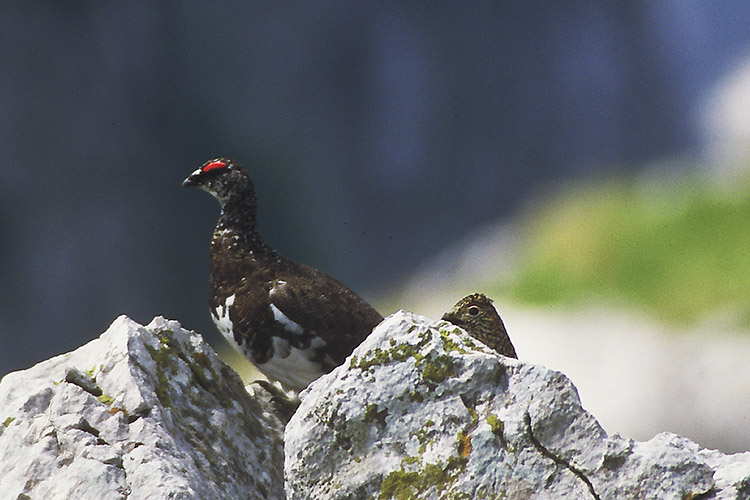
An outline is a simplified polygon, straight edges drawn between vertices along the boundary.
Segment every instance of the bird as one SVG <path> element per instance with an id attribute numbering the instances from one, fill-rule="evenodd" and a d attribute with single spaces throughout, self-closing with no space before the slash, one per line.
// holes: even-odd
<path id="1" fill-rule="evenodd" d="M 257 198 L 251 177 L 238 162 L 227 158 L 217 158 L 208 161 L 189 175 L 183 182 L 183 187 L 198 187 L 218 200 L 222 209 L 210 243 L 210 306 L 212 319 L 220 333 L 270 380 L 279 382 L 285 390 L 298 393 L 313 381 L 342 363 L 384 317 L 354 292 L 326 273 L 283 256 L 264 242 L 257 230 Z"/>
<path id="2" fill-rule="evenodd" d="M 465 297 L 455 304 L 452 309 L 443 315 L 442 319 L 462 328 L 473 337 L 485 344 L 504 356 L 518 359 L 517 355 L 501 318 L 493 305 L 492 300 L 482 293 L 475 293 Z"/>

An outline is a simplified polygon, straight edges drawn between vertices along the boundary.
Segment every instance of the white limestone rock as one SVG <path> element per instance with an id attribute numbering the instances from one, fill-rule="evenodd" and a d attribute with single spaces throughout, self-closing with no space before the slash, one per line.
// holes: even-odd
<path id="1" fill-rule="evenodd" d="M 577 499 L 593 498 L 714 499 L 750 498 L 750 453 L 727 455 L 699 448 L 697 444 L 673 434 L 662 433 L 643 443 L 617 436 L 608 436 L 593 416 L 582 409 L 575 386 L 560 372 L 500 356 L 448 322 L 434 322 L 406 312 L 398 312 L 383 321 L 343 365 L 315 382 L 301 394 L 302 404 L 287 426 L 285 441 L 285 478 L 288 499 L 417 498 L 452 499 L 484 498 Z"/>
<path id="2" fill-rule="evenodd" d="M 158 317 L 145 327 L 122 315 L 98 338 L 72 352 L 52 358 L 29 369 L 8 374 L 0 382 L 0 500 L 33 499 L 217 499 L 284 498 L 282 468 L 283 461 L 282 424 L 245 391 L 239 377 L 223 363 L 198 334 L 182 329 L 178 323 Z"/>

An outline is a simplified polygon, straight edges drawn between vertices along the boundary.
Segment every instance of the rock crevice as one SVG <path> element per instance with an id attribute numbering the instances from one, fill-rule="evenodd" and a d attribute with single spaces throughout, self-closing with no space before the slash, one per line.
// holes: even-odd
<path id="1" fill-rule="evenodd" d="M 541 454 L 549 458 L 557 464 L 569 470 L 582 481 L 585 483 L 590 492 L 592 497 L 596 500 L 600 500 L 599 496 L 596 492 L 594 487 L 589 478 L 578 468 L 569 462 L 558 456 L 544 446 L 534 435 L 530 416 L 527 412 L 525 415 L 525 420 L 528 434 L 531 442 Z"/>

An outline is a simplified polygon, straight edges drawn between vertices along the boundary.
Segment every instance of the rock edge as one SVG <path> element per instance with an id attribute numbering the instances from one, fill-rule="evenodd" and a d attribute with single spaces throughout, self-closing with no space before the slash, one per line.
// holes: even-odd
<path id="1" fill-rule="evenodd" d="M 644 443 L 614 435 L 609 437 L 592 415 L 582 409 L 576 388 L 562 373 L 498 355 L 454 325 L 400 311 L 385 319 L 342 366 L 313 383 L 302 395 L 302 404 L 286 428 L 285 469 L 287 495 L 290 500 L 309 498 L 417 498 L 442 499 L 497 498 L 572 498 L 737 499 L 750 497 L 750 453 L 727 455 L 704 449 L 687 439 L 665 432 Z"/>
<path id="2" fill-rule="evenodd" d="M 246 392 L 238 375 L 220 360 L 199 334 L 183 329 L 178 322 L 158 317 L 145 327 L 122 315 L 98 338 L 72 352 L 44 361 L 29 369 L 8 374 L 0 382 L 0 499 L 127 499 L 284 498 L 282 468 L 283 463 L 282 424 Z"/>

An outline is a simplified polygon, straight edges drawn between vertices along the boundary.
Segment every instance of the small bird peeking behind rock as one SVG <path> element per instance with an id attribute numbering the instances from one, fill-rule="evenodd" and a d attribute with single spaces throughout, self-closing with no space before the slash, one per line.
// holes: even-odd
<path id="1" fill-rule="evenodd" d="M 462 328 L 473 337 L 505 356 L 517 359 L 517 355 L 501 318 L 489 298 L 480 292 L 466 296 L 462 299 L 448 312 L 444 314 L 442 318 Z"/>
<path id="2" fill-rule="evenodd" d="M 198 187 L 215 197 L 221 205 L 221 213 L 214 231 L 210 248 L 210 307 L 213 321 L 225 338 L 271 380 L 280 382 L 286 389 L 298 392 L 314 380 L 341 364 L 383 318 L 378 312 L 351 290 L 323 272 L 287 258 L 268 246 L 258 234 L 256 224 L 257 201 L 250 175 L 236 162 L 225 157 L 207 161 L 183 181 L 183 187 Z"/>

